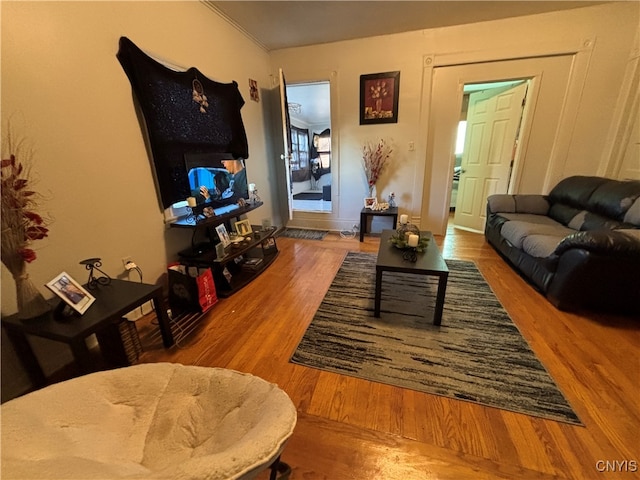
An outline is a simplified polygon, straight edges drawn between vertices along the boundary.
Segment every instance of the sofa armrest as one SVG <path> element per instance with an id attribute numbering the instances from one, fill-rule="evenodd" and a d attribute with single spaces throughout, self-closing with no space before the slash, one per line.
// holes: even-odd
<path id="1" fill-rule="evenodd" d="M 554 255 L 561 255 L 569 250 L 578 248 L 599 254 L 620 257 L 640 258 L 640 239 L 635 231 L 627 233 L 623 230 L 615 230 L 601 229 L 599 230 L 581 231 L 567 236 L 559 243 L 554 252 Z"/>
<path id="2" fill-rule="evenodd" d="M 517 194 L 513 195 L 505 194 L 495 194 L 488 197 L 487 209 L 489 214 L 502 213 L 524 213 L 542 215 L 547 215 L 550 207 L 547 196 L 543 195 L 529 194 Z"/>

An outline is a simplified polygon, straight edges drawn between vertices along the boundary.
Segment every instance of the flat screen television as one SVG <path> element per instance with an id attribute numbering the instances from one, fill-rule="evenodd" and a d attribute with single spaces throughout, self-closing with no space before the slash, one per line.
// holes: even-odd
<path id="1" fill-rule="evenodd" d="M 198 206 L 203 208 L 209 206 L 215 209 L 236 205 L 240 199 L 249 199 L 247 176 L 243 159 L 234 159 L 230 154 L 210 153 L 184 153 L 185 167 L 189 182 L 190 196 L 194 197 Z"/>

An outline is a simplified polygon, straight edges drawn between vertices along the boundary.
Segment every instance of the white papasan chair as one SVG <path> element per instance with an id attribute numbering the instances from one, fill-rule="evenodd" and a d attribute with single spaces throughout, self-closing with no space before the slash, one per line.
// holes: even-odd
<path id="1" fill-rule="evenodd" d="M 52 385 L 3 404 L 1 408 L 2 430 L 1 479 L 83 479 L 165 479 L 186 480 L 249 479 L 273 465 L 271 476 L 275 478 L 277 462 L 296 424 L 296 410 L 288 395 L 275 385 L 257 377 L 227 369 L 190 366 L 168 363 L 139 365 L 95 373 Z"/>

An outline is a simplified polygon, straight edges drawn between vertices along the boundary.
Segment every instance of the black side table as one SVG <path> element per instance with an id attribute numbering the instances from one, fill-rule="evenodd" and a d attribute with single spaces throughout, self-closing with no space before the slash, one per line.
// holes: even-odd
<path id="1" fill-rule="evenodd" d="M 395 229 L 397 224 L 398 212 L 398 207 L 391 207 L 388 209 L 379 211 L 370 209 L 365 207 L 361 210 L 360 217 L 360 242 L 363 242 L 365 231 L 367 227 L 367 218 L 377 216 L 390 216 L 393 220 L 393 224 L 392 228 Z"/>
<path id="2" fill-rule="evenodd" d="M 66 318 L 56 319 L 53 311 L 33 319 L 21 320 L 17 314 L 2 319 L 1 322 L 20 360 L 36 387 L 41 387 L 47 384 L 46 377 L 28 340 L 27 335 L 37 336 L 68 344 L 78 366 L 83 374 L 92 372 L 92 361 L 85 339 L 94 333 L 99 334 L 106 332 L 126 314 L 147 302 L 152 301 L 155 309 L 164 346 L 168 348 L 175 343 L 171 330 L 161 286 L 112 279 L 110 285 L 102 285 L 90 291 L 96 300 L 83 315 L 72 315 Z"/>

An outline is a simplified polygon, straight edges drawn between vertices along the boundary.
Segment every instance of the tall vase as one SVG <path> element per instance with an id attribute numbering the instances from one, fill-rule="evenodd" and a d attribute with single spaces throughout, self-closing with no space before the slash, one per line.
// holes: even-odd
<path id="1" fill-rule="evenodd" d="M 374 197 L 375 191 L 375 184 L 369 186 L 369 198 Z"/>
<path id="2" fill-rule="evenodd" d="M 28 272 L 26 274 L 26 264 L 23 264 L 19 272 L 13 276 L 16 284 L 18 314 L 19 318 L 24 319 L 29 319 L 37 317 L 51 310 L 51 308 L 43 296 L 33 284 L 29 278 Z"/>

